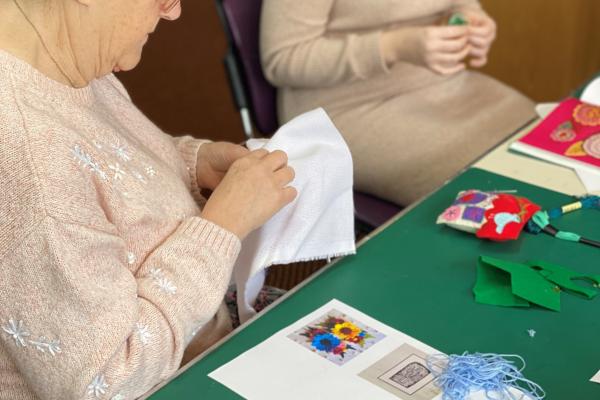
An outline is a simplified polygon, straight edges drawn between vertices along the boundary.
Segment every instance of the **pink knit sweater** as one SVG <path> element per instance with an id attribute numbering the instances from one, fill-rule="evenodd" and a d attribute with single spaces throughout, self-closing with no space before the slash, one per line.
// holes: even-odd
<path id="1" fill-rule="evenodd" d="M 212 319 L 222 301 L 241 244 L 235 235 L 199 217 L 202 199 L 195 182 L 196 154 L 203 142 L 189 137 L 174 139 L 155 127 L 132 103 L 123 87 L 113 75 L 98 79 L 83 89 L 71 89 L 51 80 L 27 64 L 0 50 L 0 399 L 22 400 L 39 399 L 134 399 L 174 373 L 195 333 Z"/>

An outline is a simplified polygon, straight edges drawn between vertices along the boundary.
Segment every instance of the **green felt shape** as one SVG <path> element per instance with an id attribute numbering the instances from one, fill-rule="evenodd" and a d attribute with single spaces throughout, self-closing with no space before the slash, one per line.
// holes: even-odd
<path id="1" fill-rule="evenodd" d="M 455 13 L 450 16 L 450 17 L 448 21 L 448 25 L 467 25 L 468 21 L 465 16 L 461 13 Z"/>
<path id="2" fill-rule="evenodd" d="M 538 273 L 546 279 L 562 288 L 582 295 L 590 299 L 594 298 L 598 294 L 597 290 L 577 284 L 577 281 L 586 281 L 594 283 L 596 285 L 600 285 L 600 276 L 585 276 L 561 266 L 540 261 L 531 261 L 527 264 L 534 269 L 538 269 Z"/>
<path id="3" fill-rule="evenodd" d="M 478 276 L 474 291 L 477 302 L 486 304 L 508 306 L 527 306 L 529 302 L 556 311 L 560 311 L 560 292 L 555 284 L 547 280 L 537 271 L 528 265 L 501 260 L 486 256 L 480 256 L 479 261 Z M 508 296 L 510 291 L 514 297 Z"/>
<path id="4" fill-rule="evenodd" d="M 478 265 L 477 279 L 476 284 L 473 290 L 475 298 L 478 303 L 501 306 L 530 307 L 529 302 L 513 294 L 511 280 L 511 275 L 502 269 L 498 268 L 494 265 L 486 262 L 487 257 L 482 256 L 479 260 Z"/>

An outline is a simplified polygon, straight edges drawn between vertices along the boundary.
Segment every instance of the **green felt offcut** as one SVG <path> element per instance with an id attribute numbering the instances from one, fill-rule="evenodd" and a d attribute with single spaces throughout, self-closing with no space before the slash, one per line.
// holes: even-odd
<path id="1" fill-rule="evenodd" d="M 556 311 L 560 311 L 560 301 L 561 291 L 565 290 L 582 295 L 588 299 L 594 298 L 599 292 L 595 289 L 577 284 L 582 281 L 590 282 L 596 286 L 600 285 L 600 275 L 585 276 L 562 266 L 541 261 L 532 261 L 525 264 L 516 263 L 485 256 L 480 256 L 478 264 L 478 273 L 474 291 L 476 301 L 480 303 L 500 306 L 529 307 L 531 303 Z"/>
<path id="2" fill-rule="evenodd" d="M 461 13 L 455 13 L 450 16 L 450 17 L 448 21 L 448 25 L 452 25 L 456 26 L 467 25 L 468 21 L 465 16 Z"/>
<path id="3" fill-rule="evenodd" d="M 593 299 L 598 293 L 598 291 L 590 287 L 585 287 L 578 284 L 577 282 L 586 281 L 597 286 L 600 285 L 600 275 L 582 275 L 576 272 L 561 266 L 541 261 L 531 261 L 527 263 L 531 268 L 535 270 L 547 280 L 557 285 L 563 289 L 579 294 L 589 299 Z"/>
<path id="4" fill-rule="evenodd" d="M 556 285 L 546 279 L 535 270 L 526 265 L 502 260 L 482 255 L 479 260 L 477 280 L 474 291 L 476 301 L 480 303 L 501 306 L 528 307 L 532 303 L 556 311 L 560 311 L 560 290 L 556 290 Z"/>

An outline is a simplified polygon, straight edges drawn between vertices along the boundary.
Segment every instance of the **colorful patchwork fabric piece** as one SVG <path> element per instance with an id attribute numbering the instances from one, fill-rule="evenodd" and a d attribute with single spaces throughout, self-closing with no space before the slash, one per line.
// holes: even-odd
<path id="1" fill-rule="evenodd" d="M 493 201 L 497 196 L 496 195 L 476 190 L 467 190 L 459 193 L 453 204 L 440 215 L 437 220 L 437 224 L 445 224 L 459 230 L 465 231 L 471 233 L 476 233 L 482 226 L 485 221 L 485 211 L 492 207 Z"/>
<path id="2" fill-rule="evenodd" d="M 524 198 L 506 194 L 485 192 L 477 190 L 467 190 L 459 193 L 454 203 L 438 217 L 437 224 L 444 224 L 456 229 L 476 234 L 477 237 L 500 241 L 516 239 L 525 225 L 540 207 Z"/>

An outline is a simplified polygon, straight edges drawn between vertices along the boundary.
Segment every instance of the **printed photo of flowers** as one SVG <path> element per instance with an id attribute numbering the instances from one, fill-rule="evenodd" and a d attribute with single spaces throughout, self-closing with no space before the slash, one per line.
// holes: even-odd
<path id="1" fill-rule="evenodd" d="M 304 347 L 338 365 L 342 365 L 363 352 L 376 343 L 383 339 L 385 335 L 359 322 L 336 310 L 331 310 L 327 314 L 304 327 L 287 336 L 292 340 L 298 343 Z"/>

